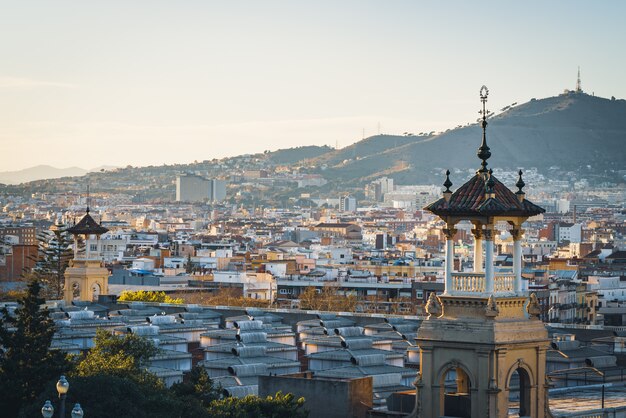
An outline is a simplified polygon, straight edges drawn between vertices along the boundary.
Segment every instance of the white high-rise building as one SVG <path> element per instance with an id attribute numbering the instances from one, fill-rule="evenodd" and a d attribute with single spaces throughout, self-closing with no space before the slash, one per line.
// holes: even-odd
<path id="1" fill-rule="evenodd" d="M 202 177 L 190 174 L 178 175 L 176 181 L 176 201 L 183 202 L 202 202 L 209 199 L 209 181 Z"/>
<path id="2" fill-rule="evenodd" d="M 223 201 L 226 197 L 226 189 L 227 183 L 225 180 L 215 179 L 211 179 L 209 182 L 209 197 L 211 202 L 219 202 Z"/>
<path id="3" fill-rule="evenodd" d="M 191 174 L 178 175 L 176 181 L 176 201 L 187 202 L 218 202 L 223 201 L 226 197 L 226 181 L 218 179 L 209 179 L 199 176 Z"/>
<path id="4" fill-rule="evenodd" d="M 339 210 L 345 212 L 352 212 L 356 211 L 357 207 L 357 203 L 355 198 L 350 196 L 341 196 L 340 199 L 339 206 Z"/>

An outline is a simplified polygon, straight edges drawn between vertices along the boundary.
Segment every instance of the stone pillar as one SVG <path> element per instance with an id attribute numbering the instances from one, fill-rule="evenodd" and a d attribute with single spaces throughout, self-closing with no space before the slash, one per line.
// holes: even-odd
<path id="1" fill-rule="evenodd" d="M 479 223 L 473 230 L 472 228 L 472 233 L 474 237 L 474 259 L 473 268 L 474 272 L 484 272 L 483 263 L 483 246 L 482 235 L 483 237 L 481 226 Z"/>
<path id="2" fill-rule="evenodd" d="M 437 380 L 436 372 L 433 368 L 433 354 L 432 347 L 422 344 L 420 347 L 420 371 L 418 377 L 421 390 L 415 394 L 421 397 L 416 399 L 417 407 L 414 412 L 419 413 L 411 417 L 433 416 L 434 411 L 439 411 L 439 403 L 440 401 L 438 392 L 439 388 Z"/>
<path id="3" fill-rule="evenodd" d="M 490 228 L 484 230 L 484 234 L 485 240 L 484 244 L 485 246 L 485 292 L 488 294 L 492 294 L 494 291 L 494 244 L 493 240 L 494 236 L 494 231 L 493 226 L 488 227 Z"/>
<path id="4" fill-rule="evenodd" d="M 74 235 L 73 238 L 73 253 L 74 253 L 73 257 L 75 260 L 78 256 L 79 240 L 77 235 Z"/>
<path id="5" fill-rule="evenodd" d="M 513 256 L 514 289 L 516 293 L 520 293 L 524 290 L 522 286 L 522 257 L 521 238 L 524 231 L 520 228 L 514 228 L 511 232 L 514 241 Z"/>
<path id="6" fill-rule="evenodd" d="M 84 237 L 85 243 L 85 258 L 88 260 L 92 259 L 91 258 L 91 253 L 89 240 L 91 235 L 85 234 L 85 239 Z"/>
<path id="7" fill-rule="evenodd" d="M 452 274 L 454 267 L 454 237 L 457 231 L 453 226 L 449 226 L 449 227 L 442 230 L 446 238 L 445 265 L 445 283 L 444 294 L 450 294 L 453 288 L 452 281 Z"/>

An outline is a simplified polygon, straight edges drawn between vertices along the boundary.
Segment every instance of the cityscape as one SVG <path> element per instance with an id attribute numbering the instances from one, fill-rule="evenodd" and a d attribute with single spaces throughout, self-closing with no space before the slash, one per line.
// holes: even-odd
<path id="1" fill-rule="evenodd" d="M 0 109 L 7 109 L 0 122 L 3 167 L 0 171 L 0 412 L 5 417 L 370 417 L 626 417 L 626 105 L 624 83 L 583 48 L 578 56 L 546 65 L 545 79 L 565 69 L 559 80 L 532 90 L 487 69 L 440 93 L 430 89 L 408 101 L 399 91 L 371 88 L 373 117 L 345 98 L 357 113 L 342 113 L 336 106 L 351 89 L 335 83 L 352 64 L 337 58 L 336 74 L 320 69 L 330 91 L 313 79 L 301 98 L 282 108 L 291 91 L 280 89 L 269 69 L 282 62 L 283 43 L 300 43 L 293 56 L 325 47 L 322 57 L 364 29 L 345 18 L 357 5 L 271 3 L 266 10 L 251 2 L 241 16 L 248 26 L 238 35 L 225 23 L 238 14 L 230 7 L 191 2 L 186 6 L 132 2 L 116 10 L 66 1 L 58 9 L 15 6 L 10 11 L 35 31 L 20 41 L 24 48 L 50 24 L 45 12 L 67 23 L 94 16 L 93 27 L 60 28 L 49 43 L 58 52 L 73 51 L 79 40 L 56 44 L 56 38 L 83 32 L 99 42 L 102 29 L 116 44 L 65 56 L 79 64 L 76 74 L 58 72 L 57 60 L 47 69 L 37 68 L 26 55 L 0 74 Z M 193 55 L 196 66 L 212 65 L 227 85 L 235 78 L 250 90 L 249 102 L 227 114 L 239 92 L 211 84 L 221 108 L 172 91 L 168 81 L 176 75 L 180 89 L 190 92 L 189 81 L 206 88 L 194 69 L 168 68 L 144 70 L 157 45 L 166 58 Z M 389 30 L 371 48 L 391 48 L 418 29 L 397 29 L 403 13 L 444 13 L 440 6 L 399 3 L 395 5 L 366 4 L 359 14 Z M 102 76 L 103 68 L 86 64 L 91 59 L 111 59 L 117 53 L 120 64 L 137 63 L 126 75 L 117 74 L 117 60 L 110 64 L 112 94 L 123 88 L 129 95 L 117 105 L 104 87 L 89 92 L 82 83 Z M 274 40 L 248 67 L 219 48 L 243 48 L 239 35 Z M 572 21 L 585 12 L 608 18 L 624 6 L 611 2 L 566 12 Z M 566 3 L 555 1 L 535 23 L 540 37 L 547 18 L 558 15 Z M 260 71 L 281 98 L 254 109 L 266 86 Z M 214 58 L 196 56 L 190 51 L 204 38 L 216 50 Z M 145 95 L 146 84 L 130 81 L 139 76 L 163 87 L 163 97 Z M 163 39 L 165 21 L 184 33 L 175 33 L 176 48 Z M 327 22 L 329 32 L 312 39 L 304 35 L 318 22 Z M 278 73 L 285 80 L 308 71 L 296 63 Z M 145 102 L 145 113 L 133 110 L 125 121 L 116 112 Z M 91 93 L 102 97 L 90 111 L 80 104 Z M 122 40 L 139 40 L 147 52 L 143 56 Z M 448 48 L 465 43 L 448 35 L 439 41 Z M 354 76 L 376 78 L 383 65 Z M 136 28 L 126 20 L 150 11 Z M 276 25 L 254 33 L 263 17 Z M 229 36 L 218 42 L 208 36 L 226 29 Z M 465 14 L 504 15 L 485 8 Z M 409 101 L 423 114 L 403 113 Z M 193 112 L 202 102 L 214 116 Z M 605 30 L 624 36 L 622 27 L 607 25 Z M 170 120 L 160 113 L 171 98 Z M 312 87 L 324 92 L 319 104 Z M 196 117 L 212 126 L 198 128 Z M 578 33 L 561 21 L 563 31 Z M 31 99 L 33 112 L 22 113 Z M 206 29 L 200 15 L 214 25 Z M 52 96 L 56 105 L 42 107 Z"/>

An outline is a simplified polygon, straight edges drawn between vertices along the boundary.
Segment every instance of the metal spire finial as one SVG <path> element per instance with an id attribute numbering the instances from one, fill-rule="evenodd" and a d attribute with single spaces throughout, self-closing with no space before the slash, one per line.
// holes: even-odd
<path id="1" fill-rule="evenodd" d="M 446 187 L 446 190 L 444 190 L 444 193 L 452 193 L 450 189 L 451 186 L 453 185 L 449 177 L 450 173 L 450 171 L 448 170 L 446 170 L 446 179 L 444 183 L 443 184 L 444 187 Z"/>
<path id="2" fill-rule="evenodd" d="M 86 202 L 87 206 L 86 209 L 86 213 L 89 214 L 90 210 L 90 195 L 89 184 L 87 184 L 87 191 Z"/>
<path id="3" fill-rule="evenodd" d="M 524 194 L 526 193 L 522 190 L 525 185 L 525 183 L 522 178 L 522 174 L 523 174 L 522 170 L 520 169 L 518 173 L 519 177 L 517 183 L 516 181 L 516 186 L 518 189 L 519 190 L 515 193 L 519 195 Z"/>
<path id="4" fill-rule="evenodd" d="M 478 112 L 482 114 L 482 120 L 481 124 L 483 131 L 482 141 L 481 145 L 478 149 L 477 154 L 478 158 L 482 160 L 480 172 L 485 174 L 487 171 L 487 159 L 491 157 L 490 149 L 487 145 L 486 138 L 487 116 L 488 112 L 486 109 L 486 104 L 489 91 L 487 87 L 483 85 L 480 90 L 480 97 L 482 104 L 482 111 Z"/>

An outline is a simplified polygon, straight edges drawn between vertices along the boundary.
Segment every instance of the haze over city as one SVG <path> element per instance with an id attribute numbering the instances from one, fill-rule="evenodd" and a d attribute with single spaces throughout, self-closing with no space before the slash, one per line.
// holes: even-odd
<path id="1" fill-rule="evenodd" d="M 482 2 L 374 2 L 370 1 L 320 2 L 217 2 L 189 1 L 182 4 L 162 1 L 100 3 L 63 1 L 49 2 L 18 1 L 4 4 L 0 20 L 0 50 L 3 60 L 0 76 L 0 142 L 5 150 L 0 157 L 1 171 L 17 170 L 40 164 L 93 168 L 101 165 L 138 166 L 201 160 L 306 145 L 344 146 L 376 133 L 431 132 L 477 120 L 477 88 L 486 83 L 491 91 L 489 109 L 496 110 L 511 103 L 557 95 L 567 88 L 574 89 L 579 65 L 585 92 L 604 97 L 626 98 L 626 86 L 623 82 L 624 54 L 620 54 L 626 34 L 622 19 L 626 12 L 623 2 Z"/>

